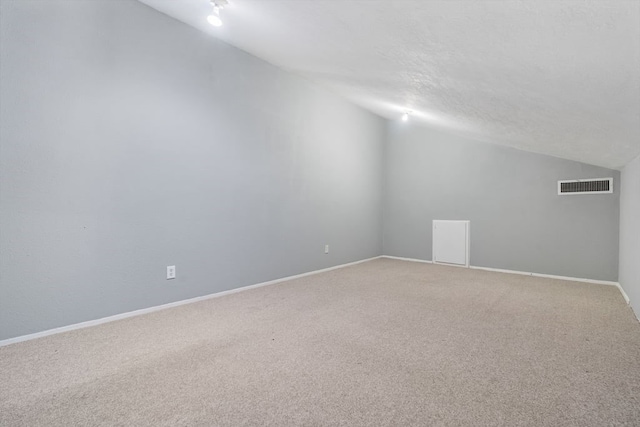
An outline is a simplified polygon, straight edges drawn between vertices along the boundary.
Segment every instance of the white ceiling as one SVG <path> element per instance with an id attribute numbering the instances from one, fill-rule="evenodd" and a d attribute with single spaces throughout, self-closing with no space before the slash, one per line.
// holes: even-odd
<path id="1" fill-rule="evenodd" d="M 225 26 L 218 28 L 210 26 L 205 19 L 211 9 L 208 0 L 139 0 L 154 8 L 282 68 L 317 82 L 358 105 L 389 119 L 398 119 L 406 108 L 416 112 L 412 118 L 463 135 L 520 149 L 612 168 L 620 168 L 640 154 L 640 0 L 463 0 L 234 0 L 221 13 Z"/>

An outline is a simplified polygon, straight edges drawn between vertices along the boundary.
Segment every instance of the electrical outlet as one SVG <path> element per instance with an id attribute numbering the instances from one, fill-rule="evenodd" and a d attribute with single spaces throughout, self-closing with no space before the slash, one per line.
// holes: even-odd
<path id="1" fill-rule="evenodd" d="M 329 245 L 327 245 L 329 244 L 325 245 L 325 254 L 328 254 L 329 252 Z"/>
<path id="2" fill-rule="evenodd" d="M 176 267 L 174 266 L 167 266 L 167 279 L 175 279 L 176 277 Z"/>

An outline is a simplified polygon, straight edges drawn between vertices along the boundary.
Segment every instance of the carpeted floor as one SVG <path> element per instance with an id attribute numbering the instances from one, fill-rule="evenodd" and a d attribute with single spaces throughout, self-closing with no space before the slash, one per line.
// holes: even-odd
<path id="1" fill-rule="evenodd" d="M 239 425 L 308 426 L 367 425 L 384 426 L 433 425 L 460 426 L 640 426 L 640 325 L 615 287 L 554 280 L 384 259 L 380 259 L 342 269 L 125 320 L 0 348 L 0 425 L 5 426 L 235 426 Z"/>

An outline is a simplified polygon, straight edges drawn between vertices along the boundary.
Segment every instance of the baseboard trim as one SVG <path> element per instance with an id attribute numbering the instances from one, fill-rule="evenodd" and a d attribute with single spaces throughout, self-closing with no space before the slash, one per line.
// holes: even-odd
<path id="1" fill-rule="evenodd" d="M 384 258 L 398 260 L 423 263 L 431 264 L 434 263 L 430 260 L 425 260 L 410 258 L 391 256 L 387 255 L 383 255 L 378 258 Z"/>
<path id="2" fill-rule="evenodd" d="M 370 261 L 380 258 L 380 256 L 370 258 L 361 260 L 296 275 L 290 276 L 256 284 L 219 292 L 202 296 L 151 307 L 118 314 L 98 319 L 83 322 L 25 335 L 3 340 L 0 340 L 0 347 L 62 333 L 94 326 L 138 316 L 176 307 L 220 297 L 245 291 L 276 284 L 321 273 L 327 272 Z"/>
<path id="3" fill-rule="evenodd" d="M 188 299 L 114 315 L 102 318 L 56 328 L 35 333 L 2 340 L 0 340 L 0 347 L 66 332 L 98 325 L 142 315 L 197 302 L 271 285 L 330 271 L 382 258 L 429 264 L 433 264 L 432 260 L 425 260 L 384 255 L 374 257 L 309 272 L 242 287 Z M 630 305 L 629 297 L 618 282 L 560 276 L 487 267 L 471 266 L 468 268 L 502 273 L 522 275 L 546 278 L 603 285 L 614 286 L 619 290 L 627 305 Z M 448 266 L 447 264 L 437 264 Z"/>
<path id="4" fill-rule="evenodd" d="M 475 266 L 469 266 L 470 269 L 482 270 L 501 273 L 522 275 L 570 281 L 611 286 L 616 286 L 629 306 L 630 301 L 625 291 L 618 282 L 580 278 L 576 278 L 572 277 L 546 274 L 520 271 L 495 268 Z M 433 261 L 384 255 L 379 258 L 385 258 L 406 261 L 442 265 L 456 267 L 465 267 L 461 266 L 438 263 L 431 262 Z"/>
<path id="5" fill-rule="evenodd" d="M 630 305 L 630 300 L 628 296 L 621 285 L 618 283 L 616 284 L 623 297 L 628 305 Z"/>
<path id="6" fill-rule="evenodd" d="M 568 281 L 581 282 L 585 283 L 606 285 L 611 286 L 615 286 L 619 287 L 618 282 L 600 280 L 581 278 L 577 278 L 566 276 L 553 275 L 547 274 L 528 272 L 512 270 L 494 268 L 475 266 L 470 266 L 471 269 L 475 269 L 496 272 L 531 276 L 544 278 L 548 278 Z"/>

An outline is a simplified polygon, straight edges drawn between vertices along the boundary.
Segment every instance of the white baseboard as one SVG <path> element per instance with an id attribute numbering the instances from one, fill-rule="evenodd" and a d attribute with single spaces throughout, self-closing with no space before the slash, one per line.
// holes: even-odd
<path id="1" fill-rule="evenodd" d="M 630 300 L 628 296 L 622 287 L 619 283 L 616 283 L 617 286 L 623 297 L 628 305 L 630 305 Z"/>
<path id="2" fill-rule="evenodd" d="M 399 257 L 393 256 L 383 255 L 378 258 L 383 258 L 399 260 L 413 262 L 418 262 L 423 263 L 432 264 L 432 260 L 425 260 L 410 258 Z"/>
<path id="3" fill-rule="evenodd" d="M 570 277 L 538 273 L 518 271 L 485 267 L 474 266 L 470 266 L 471 269 L 475 269 L 489 271 L 505 273 L 523 275 L 546 278 L 587 283 L 614 286 L 619 286 L 618 282 L 600 280 Z"/>
<path id="4" fill-rule="evenodd" d="M 272 285 L 291 280 L 305 277 L 346 267 L 362 263 L 380 258 L 380 256 L 370 258 L 340 265 L 282 278 L 247 286 L 197 297 L 156 306 L 119 314 L 102 318 L 65 326 L 30 334 L 2 340 L 0 340 L 0 347 L 61 333 L 98 325 L 154 312 L 210 299 L 245 291 L 261 287 Z"/>
<path id="5" fill-rule="evenodd" d="M 89 327 L 150 313 L 197 302 L 271 285 L 291 280 L 334 270 L 382 258 L 429 264 L 433 264 L 433 261 L 410 258 L 383 255 L 336 266 L 282 278 L 198 297 L 174 302 L 115 315 L 70 325 L 12 338 L 0 340 L 0 347 L 61 333 Z M 630 301 L 626 293 L 618 282 L 576 278 L 510 270 L 485 267 L 470 266 L 471 269 L 483 270 L 511 274 L 523 275 L 597 284 L 616 286 L 628 305 Z"/>
<path id="6" fill-rule="evenodd" d="M 532 276 L 536 277 L 547 278 L 570 281 L 604 285 L 613 286 L 617 287 L 628 305 L 630 304 L 630 300 L 624 290 L 618 282 L 600 280 L 570 277 L 529 272 L 511 270 L 494 268 L 487 267 L 471 266 L 469 268 L 473 269 L 512 274 Z M 432 261 L 384 255 L 379 258 L 384 258 L 423 263 L 434 264 Z M 443 265 L 455 267 L 465 267 L 461 266 L 437 263 L 439 265 Z"/>
<path id="7" fill-rule="evenodd" d="M 640 315 L 636 313 L 633 307 L 630 302 L 630 300 L 623 287 L 618 282 L 617 286 L 619 290 L 626 302 L 633 314 L 640 323 Z"/>

